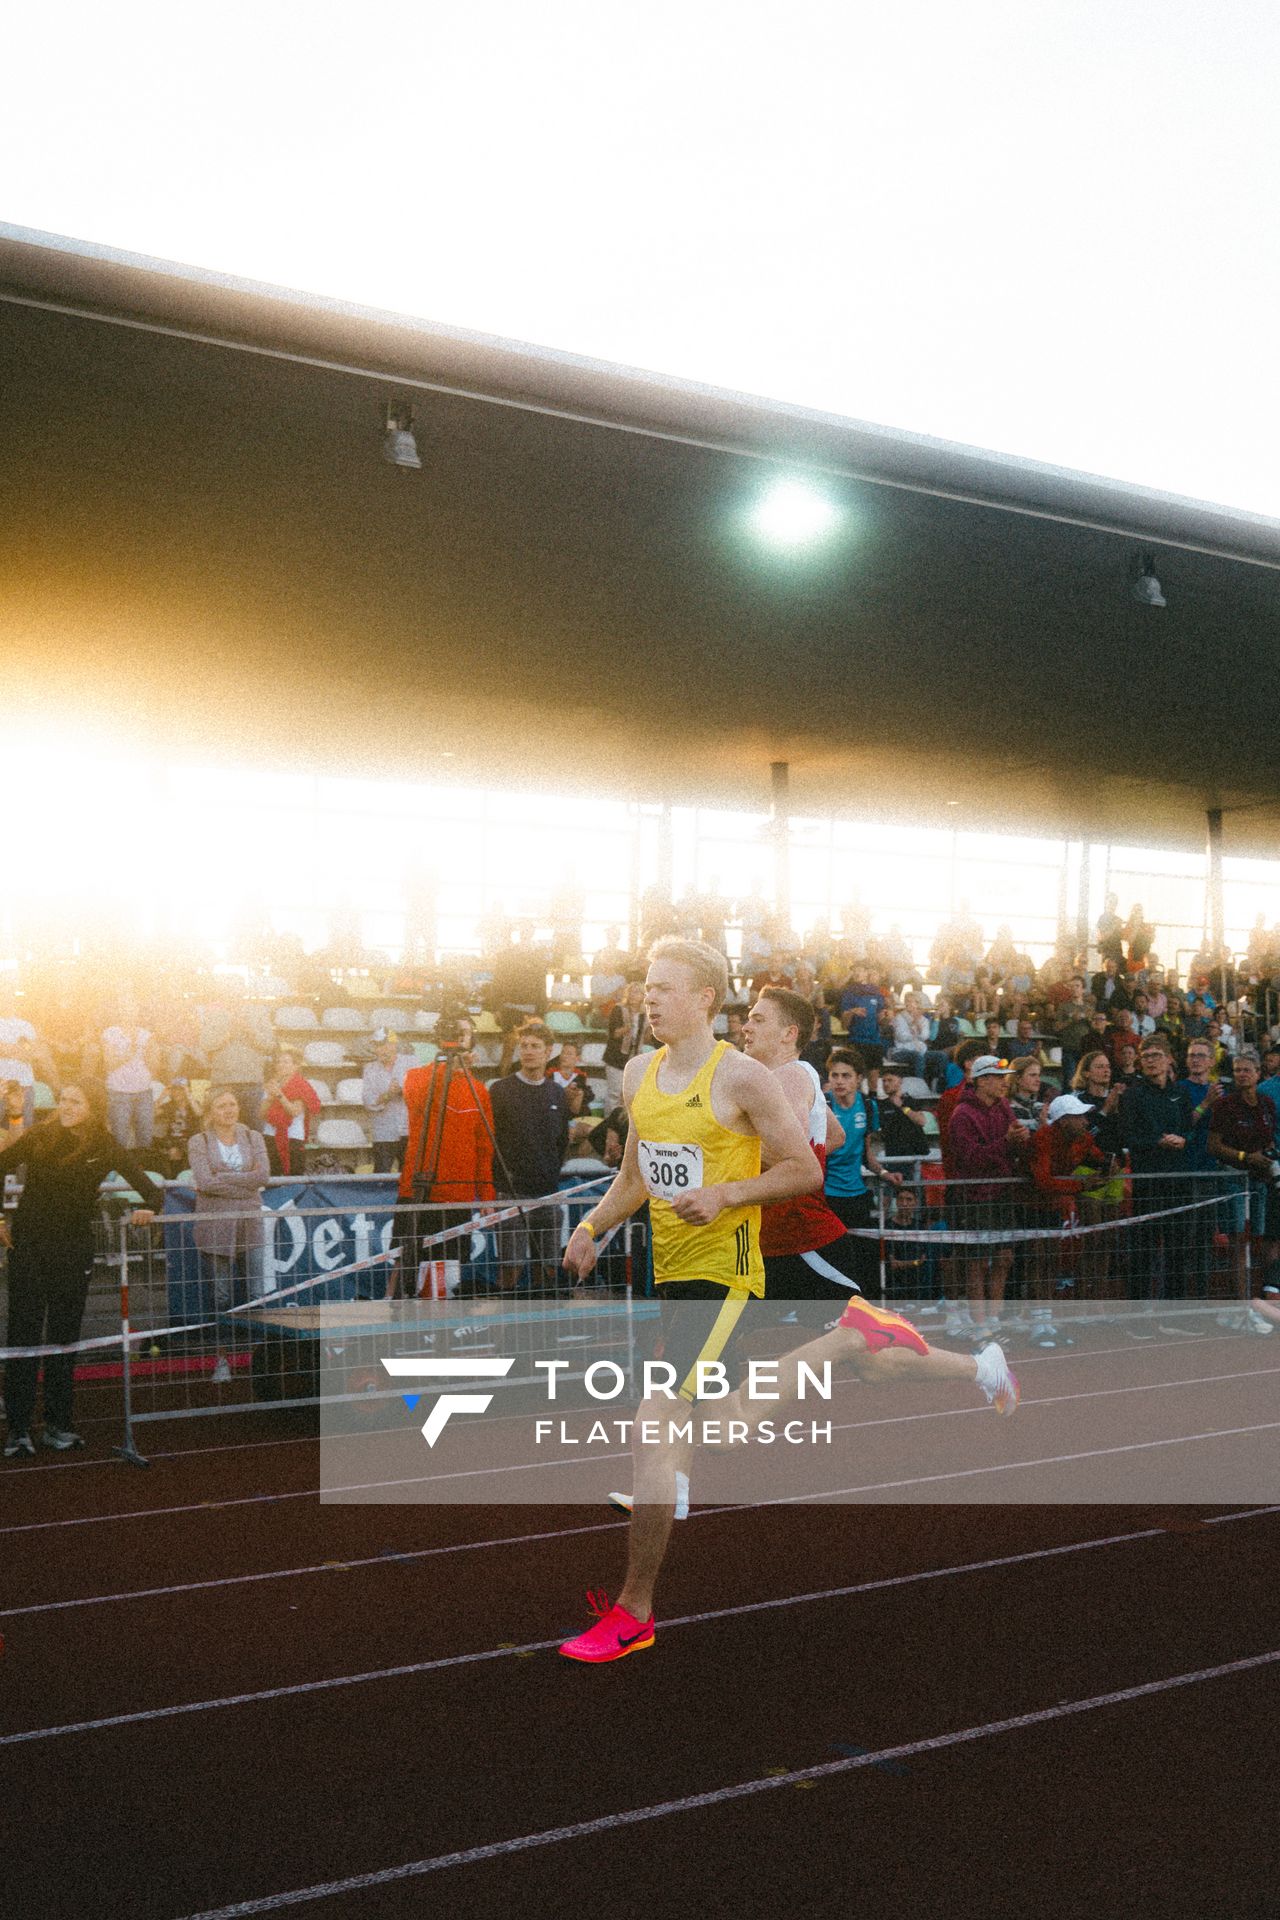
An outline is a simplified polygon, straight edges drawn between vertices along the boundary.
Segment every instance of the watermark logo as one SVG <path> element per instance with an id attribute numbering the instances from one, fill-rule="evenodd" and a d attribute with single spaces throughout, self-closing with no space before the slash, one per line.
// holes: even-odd
<path id="1" fill-rule="evenodd" d="M 380 1363 L 393 1378 L 404 1379 L 476 1378 L 497 1380 L 505 1377 L 514 1365 L 514 1358 L 427 1359 L 383 1357 Z M 421 1430 L 428 1446 L 433 1446 L 453 1413 L 484 1413 L 494 1399 L 491 1393 L 444 1393 L 438 1396 Z M 405 1396 L 411 1407 L 416 1405 L 416 1397 Z"/>

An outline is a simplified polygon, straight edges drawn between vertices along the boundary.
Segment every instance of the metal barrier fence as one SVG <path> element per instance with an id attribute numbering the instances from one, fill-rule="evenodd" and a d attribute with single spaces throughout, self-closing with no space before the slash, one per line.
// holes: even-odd
<path id="1" fill-rule="evenodd" d="M 428 1353 L 462 1378 L 467 1360 L 501 1349 L 513 1362 L 504 1387 L 530 1385 L 535 1362 L 564 1361 L 566 1380 L 576 1378 L 575 1350 L 615 1354 L 629 1381 L 634 1377 L 638 1320 L 648 1314 L 644 1242 L 631 1223 L 605 1243 L 589 1284 L 576 1288 L 558 1263 L 572 1224 L 595 1201 L 604 1179 L 543 1200 L 462 1207 L 355 1204 L 349 1209 L 278 1204 L 243 1214 L 168 1212 L 151 1228 L 129 1228 L 122 1195 L 104 1197 L 88 1323 L 73 1355 L 78 1389 L 94 1399 L 98 1424 L 124 1428 L 122 1455 L 141 1464 L 134 1428 L 158 1420 L 341 1401 L 364 1406 L 397 1395 L 380 1362 L 391 1351 Z M 1017 1328 L 1045 1340 L 1056 1317 L 1212 1314 L 1237 1332 L 1267 1333 L 1273 1323 L 1253 1312 L 1280 1229 L 1280 1208 L 1268 1184 L 1229 1172 L 1164 1175 L 1118 1172 L 1095 1181 L 1072 1200 L 1039 1195 L 1027 1182 L 946 1180 L 938 1162 L 888 1162 L 905 1175 L 901 1188 L 879 1187 L 874 1224 L 853 1231 L 876 1244 L 881 1298 L 923 1316 L 944 1315 L 948 1339 Z M 68 1349 L 40 1349 L 31 1359 L 64 1358 Z"/>
<path id="2" fill-rule="evenodd" d="M 1225 1170 L 1166 1174 L 1119 1171 L 1090 1178 L 1074 1195 L 1041 1193 L 1027 1179 L 961 1180 L 947 1177 L 938 1161 L 882 1162 L 903 1175 L 902 1186 L 879 1185 L 875 1225 L 855 1230 L 860 1237 L 878 1240 L 882 1297 L 888 1302 L 946 1307 L 951 1334 L 1011 1324 L 1005 1303 L 1017 1303 L 1012 1323 L 1031 1327 L 1053 1316 L 1054 1303 L 1148 1313 L 1155 1307 L 1220 1305 L 1222 1324 L 1258 1334 L 1271 1331 L 1248 1307 L 1267 1285 L 1274 1240 L 1280 1237 L 1280 1195 L 1271 1183 Z"/>
<path id="3" fill-rule="evenodd" d="M 123 1423 L 122 1456 L 144 1465 L 133 1430 L 144 1422 L 272 1407 L 314 1407 L 322 1394 L 357 1401 L 396 1397 L 379 1359 L 415 1346 L 459 1358 L 492 1350 L 492 1324 L 500 1321 L 504 1348 L 522 1360 L 506 1385 L 527 1384 L 535 1357 L 566 1360 L 565 1379 L 573 1379 L 575 1348 L 616 1351 L 630 1378 L 634 1358 L 633 1283 L 642 1290 L 647 1276 L 643 1238 L 631 1224 L 602 1242 L 597 1267 L 584 1285 L 577 1286 L 559 1264 L 571 1228 L 597 1199 L 607 1176 L 542 1200 L 454 1206 L 356 1203 L 351 1207 L 298 1207 L 290 1201 L 241 1212 L 185 1212 L 190 1190 L 171 1189 L 175 1206 L 148 1228 L 128 1225 L 132 1203 L 107 1190 L 96 1230 L 94 1266 L 84 1334 L 74 1347 L 0 1351 L 7 1364 L 40 1366 L 72 1355 L 78 1389 L 95 1425 Z"/>

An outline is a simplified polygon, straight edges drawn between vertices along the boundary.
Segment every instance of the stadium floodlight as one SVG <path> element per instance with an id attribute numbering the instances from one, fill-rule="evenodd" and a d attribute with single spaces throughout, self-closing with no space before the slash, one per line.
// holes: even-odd
<path id="1" fill-rule="evenodd" d="M 831 529 L 839 517 L 839 509 L 830 498 L 802 480 L 787 479 L 776 482 L 757 502 L 750 515 L 750 521 L 756 535 L 770 544 L 781 547 L 799 547 L 814 543 Z"/>
<path id="2" fill-rule="evenodd" d="M 411 408 L 388 405 L 386 409 L 382 457 L 389 463 L 404 469 L 420 469 L 422 464 L 413 430 L 414 415 Z"/>
<path id="3" fill-rule="evenodd" d="M 1133 598 L 1142 604 L 1157 607 L 1165 607 L 1167 603 L 1164 597 L 1160 582 L 1155 573 L 1155 562 L 1153 554 L 1143 555 L 1141 566 L 1142 570 L 1132 589 Z"/>

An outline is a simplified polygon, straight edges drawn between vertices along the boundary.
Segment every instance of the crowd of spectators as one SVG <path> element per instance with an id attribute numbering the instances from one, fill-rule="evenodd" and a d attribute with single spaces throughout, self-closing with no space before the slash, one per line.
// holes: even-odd
<path id="1" fill-rule="evenodd" d="M 895 1285 L 939 1264 L 911 1243 L 926 1207 L 923 1186 L 901 1170 L 925 1162 L 940 1139 L 949 1226 L 1137 1220 L 1122 1249 L 1103 1235 L 1080 1256 L 1083 1289 L 1208 1295 L 1217 1236 L 1230 1241 L 1232 1288 L 1242 1331 L 1271 1332 L 1280 1312 L 1270 1280 L 1280 1247 L 1276 1160 L 1280 1157 L 1280 928 L 1254 927 L 1245 956 L 1202 951 L 1181 981 L 1162 964 L 1140 904 L 1122 919 L 1113 895 L 1096 927 L 1097 965 L 1062 943 L 1038 966 L 1002 926 L 990 944 L 966 906 L 940 930 L 923 965 L 896 927 L 877 938 L 863 909 L 850 909 L 839 934 L 820 928 L 798 938 L 755 902 L 746 902 L 724 1037 L 740 1047 L 745 1014 L 763 986 L 787 987 L 813 1008 L 815 1030 L 804 1054 L 819 1068 L 846 1142 L 828 1161 L 827 1196 L 848 1226 L 868 1226 L 875 1180 L 890 1194 L 888 1217 L 906 1236 L 886 1256 Z M 6 1169 L 26 1163 L 85 1172 L 115 1165 L 151 1203 L 158 1193 L 147 1177 L 189 1177 L 196 1189 L 197 1241 L 219 1305 L 252 1280 L 263 1241 L 251 1218 L 268 1178 L 324 1169 L 313 1148 L 322 1103 L 302 1054 L 271 1017 L 283 1001 L 321 1014 L 353 998 L 351 977 L 320 959 L 296 964 L 287 980 L 164 977 L 89 996 L 68 982 L 39 981 L 0 996 L 0 1149 Z M 389 1025 L 369 1030 L 354 1045 L 374 1171 L 398 1172 L 402 1200 L 457 1209 L 461 1254 L 470 1205 L 491 1198 L 536 1199 L 620 1164 L 628 1125 L 618 1103 L 626 1062 L 652 1046 L 644 1014 L 643 956 L 652 940 L 673 931 L 726 947 L 723 902 L 691 896 L 673 906 L 649 897 L 635 950 L 615 930 L 573 981 L 568 910 L 552 948 L 500 929 L 480 963 L 391 967 L 364 989 L 435 1015 L 442 1055 L 429 1064 Z M 990 1336 L 1016 1265 L 1043 1329 L 1053 1277 L 1043 1258 L 998 1242 L 965 1251 L 960 1330 Z M 557 1225 L 551 1209 L 516 1220 L 499 1235 L 500 1286 L 556 1287 Z M 68 1279 L 52 1264 L 71 1326 L 87 1283 L 81 1235 Z M 545 1023 L 553 994 L 597 1047 L 588 1067 L 577 1038 Z M 476 1072 L 477 1020 L 500 1038 L 499 1057 Z M 1199 1203 L 1206 1179 L 1227 1171 L 1238 1184 L 1229 1200 Z M 1164 1217 L 1181 1208 L 1194 1218 L 1173 1256 Z M 51 1431 L 69 1431 L 69 1403 L 55 1384 Z"/>
<path id="2" fill-rule="evenodd" d="M 1182 1072 L 1190 1048 L 1215 1082 L 1230 1077 L 1234 1059 L 1252 1047 L 1259 1052 L 1265 1101 L 1280 1083 L 1280 931 L 1259 920 L 1243 957 L 1203 951 L 1181 982 L 1162 964 L 1140 904 L 1122 918 L 1112 895 L 1097 925 L 1095 962 L 1061 944 L 1038 966 L 1003 925 L 989 942 L 967 904 L 938 931 L 926 961 L 918 961 L 897 926 L 877 937 L 864 908 L 850 907 L 838 934 L 821 927 L 797 937 L 758 901 L 740 903 L 741 953 L 731 964 L 735 996 L 724 1012 L 726 1038 L 740 1047 L 745 1013 L 762 986 L 783 984 L 814 1008 L 815 1032 L 805 1055 L 825 1073 L 834 1046 L 860 1062 L 860 1087 L 875 1095 L 886 1157 L 920 1153 L 933 1144 L 927 1110 L 937 1098 L 942 1128 L 975 1052 L 1010 1062 L 1010 1111 L 1029 1130 L 1055 1092 L 1072 1089 L 1101 1100 L 1100 1117 L 1114 1132 L 1121 1095 L 1143 1079 L 1143 1047 L 1158 1038 Z M 299 1047 L 273 1024 L 273 1000 L 323 1012 L 351 1000 L 350 975 L 318 958 L 295 957 L 287 979 L 162 978 L 88 996 L 63 980 L 0 996 L 0 1146 L 10 1144 L 69 1079 L 102 1086 L 110 1133 L 156 1175 L 174 1179 L 191 1168 L 191 1139 L 205 1129 L 211 1089 L 235 1097 L 239 1124 L 263 1136 L 271 1175 L 293 1175 L 327 1166 L 314 1141 L 323 1106 Z M 650 894 L 633 950 L 613 927 L 595 956 L 576 955 L 568 909 L 550 945 L 498 922 L 488 930 L 495 947 L 478 961 L 444 967 L 388 966 L 365 993 L 404 998 L 408 1026 L 414 1005 L 462 1018 L 466 1061 L 474 1063 L 477 1016 L 499 1036 L 478 1077 L 502 1084 L 493 1105 L 498 1134 L 536 1097 L 556 1107 L 554 1150 L 534 1156 L 539 1181 L 547 1182 L 554 1166 L 606 1164 L 626 1061 L 651 1044 L 644 1016 L 643 957 L 651 940 L 672 931 L 727 946 L 725 902 L 692 894 L 674 905 Z M 413 1085 L 420 1115 L 434 1081 L 420 1071 L 409 1037 L 383 1026 L 353 1043 L 365 1136 L 375 1173 L 404 1170 L 411 1150 Z M 571 1006 L 597 1045 L 588 1071 L 575 1038 L 549 1031 L 535 1065 L 529 1025 L 544 1020 L 552 998 Z M 524 1193 L 534 1161 L 513 1143 L 507 1188 Z M 576 961 L 584 970 L 557 983 L 555 966 Z"/>

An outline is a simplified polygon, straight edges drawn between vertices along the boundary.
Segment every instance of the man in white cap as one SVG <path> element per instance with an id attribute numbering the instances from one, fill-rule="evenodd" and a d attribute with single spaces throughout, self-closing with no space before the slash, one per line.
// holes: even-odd
<path id="1" fill-rule="evenodd" d="M 1110 1163 L 1092 1140 L 1087 1119 L 1094 1107 L 1074 1093 L 1062 1093 L 1051 1102 L 1032 1143 L 1030 1166 L 1038 1205 L 1037 1224 L 1042 1227 L 1065 1226 L 1074 1220 L 1079 1196 L 1094 1179 L 1106 1179 Z M 1044 1348 L 1055 1347 L 1062 1338 L 1054 1324 L 1049 1303 L 1062 1258 L 1052 1242 L 1035 1242 L 1030 1268 L 1031 1316 L 1031 1344 Z"/>

